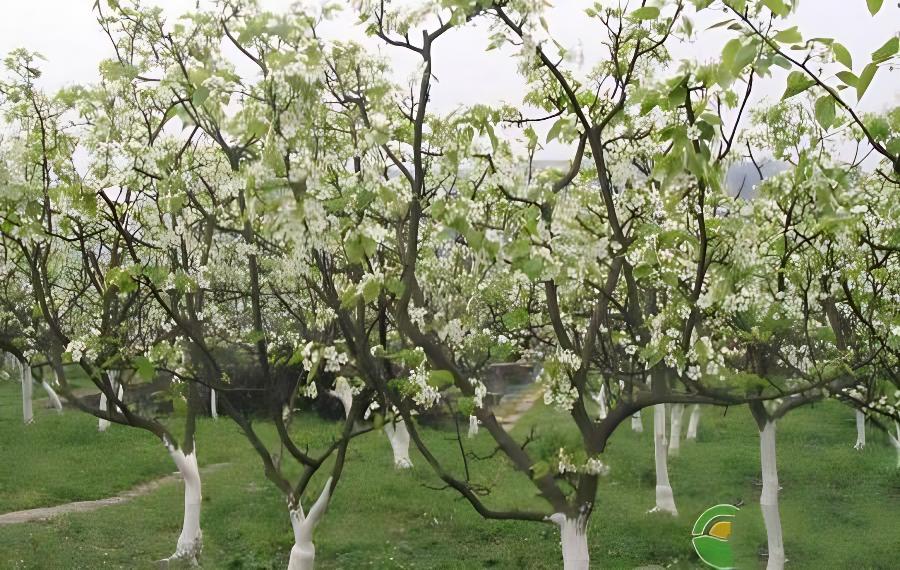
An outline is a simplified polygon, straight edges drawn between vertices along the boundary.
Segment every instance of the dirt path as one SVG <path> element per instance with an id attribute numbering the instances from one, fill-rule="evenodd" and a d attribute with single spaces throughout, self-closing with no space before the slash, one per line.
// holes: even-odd
<path id="1" fill-rule="evenodd" d="M 499 423 L 507 430 L 511 429 L 518 421 L 534 404 L 543 395 L 543 386 L 535 383 L 527 389 L 515 395 L 508 403 L 504 403 L 501 409 L 496 410 L 495 414 Z"/>
<path id="2" fill-rule="evenodd" d="M 181 479 L 180 474 L 175 473 L 138 485 L 131 489 L 111 497 L 88 501 L 78 501 L 50 507 L 45 507 L 0 514 L 0 526 L 46 520 L 63 514 L 89 512 L 105 507 L 124 503 L 141 496 L 146 495 L 166 484 L 172 483 Z M 208 473 L 216 471 L 228 465 L 228 463 L 217 463 L 200 468 L 201 473 Z"/>

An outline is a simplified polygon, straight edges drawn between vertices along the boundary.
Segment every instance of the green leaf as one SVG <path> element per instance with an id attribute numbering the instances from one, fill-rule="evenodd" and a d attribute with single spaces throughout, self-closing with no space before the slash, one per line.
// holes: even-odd
<path id="1" fill-rule="evenodd" d="M 529 322 L 529 314 L 527 310 L 520 307 L 503 315 L 502 321 L 505 327 L 510 330 L 518 329 L 527 326 Z"/>
<path id="2" fill-rule="evenodd" d="M 362 292 L 362 296 L 366 302 L 370 302 L 376 299 L 381 291 L 381 283 L 375 279 L 370 279 L 363 285 Z"/>
<path id="3" fill-rule="evenodd" d="M 152 361 L 143 356 L 137 356 L 133 361 L 138 376 L 144 380 L 151 381 L 155 378 L 155 367 Z"/>
<path id="4" fill-rule="evenodd" d="M 548 132 L 546 139 L 548 143 L 555 139 L 559 134 L 563 125 L 566 120 L 565 118 L 561 118 L 553 124 Z"/>
<path id="5" fill-rule="evenodd" d="M 783 17 L 788 16 L 790 8 L 781 0 L 763 0 L 762 3 L 770 9 L 776 16 Z"/>
<path id="6" fill-rule="evenodd" d="M 659 8 L 650 6 L 646 6 L 635 10 L 631 12 L 630 17 L 635 20 L 651 20 L 655 19 L 659 17 L 660 12 Z"/>
<path id="7" fill-rule="evenodd" d="M 773 38 L 780 43 L 788 43 L 793 44 L 802 42 L 802 34 L 798 30 L 798 26 L 793 27 L 779 32 Z"/>
<path id="8" fill-rule="evenodd" d="M 870 12 L 873 16 L 877 14 L 880 10 L 883 4 L 883 0 L 867 0 L 867 6 Z"/>
<path id="9" fill-rule="evenodd" d="M 875 63 L 868 64 L 860 75 L 856 88 L 857 88 L 857 96 L 858 100 L 862 98 L 872 81 L 878 68 Z"/>
<path id="10" fill-rule="evenodd" d="M 191 99 L 193 105 L 196 107 L 202 106 L 203 104 L 208 98 L 210 94 L 210 90 L 203 86 L 199 86 L 194 92 Z"/>
<path id="11" fill-rule="evenodd" d="M 742 45 L 740 39 L 735 38 L 728 41 L 724 47 L 722 53 L 722 64 L 730 70 L 733 66 L 738 52 L 741 48 Z"/>
<path id="12" fill-rule="evenodd" d="M 832 45 L 832 50 L 836 61 L 837 61 L 847 68 L 852 70 L 852 56 L 847 48 L 838 42 L 834 42 Z"/>
<path id="13" fill-rule="evenodd" d="M 754 42 L 750 42 L 739 49 L 732 65 L 731 70 L 736 76 L 749 64 L 754 61 L 758 53 L 758 45 Z"/>
<path id="14" fill-rule="evenodd" d="M 550 474 L 551 470 L 549 463 L 542 460 L 535 463 L 531 466 L 532 476 L 533 479 L 539 479 L 544 477 Z"/>
<path id="15" fill-rule="evenodd" d="M 805 91 L 816 83 L 804 73 L 799 71 L 794 71 L 789 74 L 787 81 L 787 88 L 781 100 L 785 100 L 801 93 Z"/>
<path id="16" fill-rule="evenodd" d="M 816 119 L 822 127 L 827 130 L 833 125 L 836 115 L 834 98 L 829 95 L 826 95 L 819 98 L 815 104 L 815 113 Z"/>
<path id="17" fill-rule="evenodd" d="M 900 48 L 900 39 L 896 36 L 890 39 L 876 51 L 872 53 L 872 61 L 877 64 L 886 61 L 896 54 Z"/>
<path id="18" fill-rule="evenodd" d="M 851 72 L 847 71 L 841 71 L 836 74 L 839 79 L 846 85 L 850 87 L 856 87 L 858 83 L 858 79 L 856 75 Z"/>

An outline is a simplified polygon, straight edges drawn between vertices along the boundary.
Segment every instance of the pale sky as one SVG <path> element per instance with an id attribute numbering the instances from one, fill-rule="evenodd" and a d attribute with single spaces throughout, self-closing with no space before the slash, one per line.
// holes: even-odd
<path id="1" fill-rule="evenodd" d="M 5 54 L 18 46 L 41 52 L 48 60 L 41 64 L 44 71 L 43 84 L 47 88 L 92 81 L 98 77 L 97 64 L 101 59 L 112 56 L 109 41 L 97 24 L 92 10 L 93 0 L 0 0 L 5 4 L 0 22 L 0 53 Z M 484 52 L 488 36 L 486 25 L 472 25 L 448 33 L 436 44 L 434 69 L 437 80 L 432 93 L 434 109 L 445 110 L 471 103 L 520 103 L 524 90 L 509 49 Z M 798 13 L 791 17 L 805 37 L 833 37 L 847 46 L 854 57 L 854 70 L 857 74 L 869 60 L 870 54 L 900 29 L 900 8 L 894 0 L 887 1 L 877 17 L 868 14 L 865 0 L 801 0 Z M 597 24 L 584 16 L 583 9 L 595 2 L 584 0 L 557 0 L 548 17 L 552 33 L 564 45 L 583 48 L 585 66 L 592 64 L 592 47 L 599 44 Z M 672 44 L 670 48 L 676 61 L 687 58 L 701 61 L 717 57 L 732 32 L 718 30 L 704 31 L 710 24 L 722 19 L 711 13 L 703 20 L 694 21 L 699 38 L 692 44 Z M 900 104 L 900 70 L 881 69 L 858 108 L 864 111 L 876 111 Z M 322 35 L 343 39 L 360 39 L 364 36 L 349 13 L 327 26 Z M 414 60 L 401 49 L 383 46 L 377 47 L 383 55 L 393 59 L 398 81 L 405 81 L 413 69 Z M 785 88 L 783 75 L 757 82 L 757 97 L 775 101 Z M 197 5 L 195 0 L 144 0 L 149 4 L 160 5 L 174 16 Z M 290 5 L 292 0 L 264 0 L 263 5 L 276 10 Z"/>

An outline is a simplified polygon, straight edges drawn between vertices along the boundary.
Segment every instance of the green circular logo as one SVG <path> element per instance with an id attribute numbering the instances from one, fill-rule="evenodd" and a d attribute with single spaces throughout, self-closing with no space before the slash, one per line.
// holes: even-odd
<path id="1" fill-rule="evenodd" d="M 702 561 L 709 566 L 718 570 L 728 570 L 734 568 L 734 558 L 731 546 L 728 542 L 732 532 L 732 522 L 740 508 L 729 504 L 721 504 L 712 507 L 703 512 L 694 524 L 692 531 L 692 543 L 695 550 Z"/>

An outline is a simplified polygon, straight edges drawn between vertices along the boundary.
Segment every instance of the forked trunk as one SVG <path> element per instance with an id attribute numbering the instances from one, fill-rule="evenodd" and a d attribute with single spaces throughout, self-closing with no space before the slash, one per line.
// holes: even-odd
<path id="1" fill-rule="evenodd" d="M 760 433 L 760 449 L 762 476 L 762 489 L 760 497 L 760 505 L 766 529 L 768 546 L 768 557 L 767 570 L 780 570 L 784 568 L 785 557 L 778 501 L 779 486 L 777 470 L 776 453 L 776 441 L 775 422 L 771 420 L 766 422 L 764 427 Z"/>
<path id="2" fill-rule="evenodd" d="M 180 449 L 175 448 L 171 443 L 166 441 L 165 445 L 183 478 L 185 487 L 184 494 L 184 513 L 182 530 L 177 542 L 175 553 L 166 560 L 173 561 L 177 560 L 187 562 L 192 565 L 197 565 L 199 556 L 202 550 L 202 533 L 200 525 L 200 516 L 202 496 L 201 491 L 201 483 L 195 446 L 186 454 Z"/>
<path id="3" fill-rule="evenodd" d="M 666 440 L 666 412 L 664 404 L 656 404 L 654 408 L 654 442 L 656 477 L 656 505 L 650 512 L 666 512 L 676 516 L 677 512 L 672 488 L 669 481 L 667 461 Z"/>
<path id="4" fill-rule="evenodd" d="M 696 440 L 698 427 L 701 413 L 699 404 L 693 405 L 689 420 L 686 436 L 686 440 Z"/>
<path id="5" fill-rule="evenodd" d="M 33 381 L 31 368 L 28 363 L 20 363 L 21 370 L 22 398 L 23 422 L 27 425 L 33 423 L 34 419 L 33 411 L 32 394 L 33 389 L 32 384 Z"/>
<path id="6" fill-rule="evenodd" d="M 397 469 L 407 469 L 412 467 L 412 463 L 409 454 L 410 437 L 404 420 L 398 420 L 394 422 L 385 423 L 384 430 L 390 442 L 392 448 L 394 460 L 394 464 Z"/>
<path id="7" fill-rule="evenodd" d="M 328 505 L 330 498 L 333 478 L 329 477 L 322 492 L 307 515 L 305 514 L 302 505 L 298 503 L 295 507 L 288 507 L 294 536 L 294 544 L 291 549 L 288 570 L 313 570 L 315 561 L 315 549 L 313 541 L 313 532 L 316 526 L 320 521 Z"/>
<path id="8" fill-rule="evenodd" d="M 684 408 L 684 404 L 671 404 L 671 426 L 668 447 L 668 454 L 673 457 L 679 455 L 680 451 L 681 431 Z"/>
<path id="9" fill-rule="evenodd" d="M 856 422 L 857 438 L 854 447 L 856 450 L 860 450 L 864 449 L 866 445 L 865 416 L 861 410 L 856 410 L 855 414 L 856 416 Z"/>
<path id="10" fill-rule="evenodd" d="M 632 415 L 631 420 L 631 426 L 633 431 L 638 433 L 642 433 L 643 429 L 641 411 L 639 410 Z"/>
<path id="11" fill-rule="evenodd" d="M 587 537 L 587 517 L 581 516 L 573 518 L 561 513 L 555 513 L 549 519 L 560 527 L 561 543 L 564 570 L 589 570 L 590 561 Z"/>

